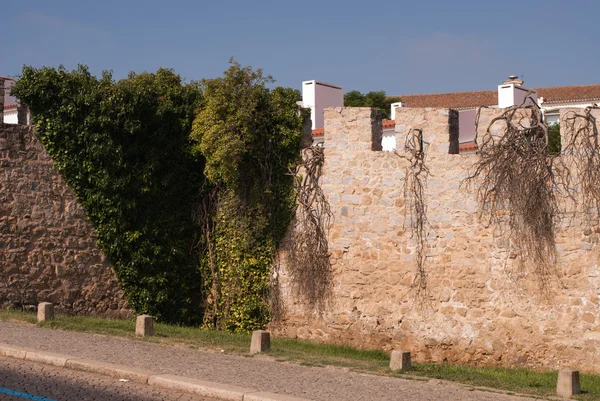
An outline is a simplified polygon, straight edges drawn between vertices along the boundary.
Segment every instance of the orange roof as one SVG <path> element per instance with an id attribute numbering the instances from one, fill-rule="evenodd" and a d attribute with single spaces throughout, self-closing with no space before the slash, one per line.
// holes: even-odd
<path id="1" fill-rule="evenodd" d="M 459 146 L 459 151 L 473 150 L 477 150 L 478 148 L 478 147 L 473 140 L 469 142 L 461 143 Z"/>
<path id="2" fill-rule="evenodd" d="M 472 108 L 482 106 L 490 106 L 498 104 L 497 93 L 496 89 L 487 91 L 457 92 L 433 94 L 400 95 L 403 106 L 408 107 L 424 107 L 447 108 L 459 109 Z M 573 102 L 580 102 L 585 101 L 600 100 L 600 84 L 591 84 L 593 85 L 571 86 L 565 86 L 542 88 L 532 88 L 538 92 L 538 97 L 544 97 L 544 103 Z"/>
<path id="3" fill-rule="evenodd" d="M 400 96 L 403 107 L 418 107 L 449 108 L 466 108 L 482 106 L 491 106 L 497 104 L 497 91 L 479 91 L 475 92 L 461 92 L 434 94 L 408 95 L 404 95 Z"/>
<path id="4" fill-rule="evenodd" d="M 4 105 L 3 109 L 4 108 L 5 110 L 14 109 L 15 109 L 19 106 L 16 104 L 12 104 L 10 105 Z"/>
<path id="5" fill-rule="evenodd" d="M 538 91 L 538 96 L 544 98 L 544 103 L 571 102 L 583 101 L 600 100 L 600 84 L 595 84 L 593 85 L 569 86 L 542 88 L 535 89 Z"/>
<path id="6" fill-rule="evenodd" d="M 312 136 L 319 136 L 324 135 L 324 128 L 319 128 L 312 130 Z"/>

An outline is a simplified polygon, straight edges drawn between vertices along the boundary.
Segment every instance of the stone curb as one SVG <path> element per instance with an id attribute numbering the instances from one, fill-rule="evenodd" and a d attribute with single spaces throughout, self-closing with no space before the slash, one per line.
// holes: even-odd
<path id="1" fill-rule="evenodd" d="M 272 393 L 246 388 L 169 374 L 159 374 L 155 372 L 119 365 L 30 349 L 0 343 L 0 356 L 22 359 L 69 369 L 104 375 L 116 378 L 124 378 L 135 382 L 199 395 L 222 400 L 233 401 L 310 401 L 310 400 Z"/>
<path id="2" fill-rule="evenodd" d="M 151 371 L 123 366 L 114 364 L 83 359 L 69 359 L 66 363 L 65 367 L 74 370 L 100 374 L 116 378 L 124 379 L 143 384 L 147 384 L 149 376 L 156 375 L 156 373 Z"/>
<path id="3" fill-rule="evenodd" d="M 227 385 L 201 380 L 188 378 L 180 376 L 167 374 L 151 376 L 148 381 L 148 384 L 170 389 L 188 392 L 207 397 L 231 401 L 244 401 L 245 394 L 256 392 L 256 390 Z"/>
<path id="4" fill-rule="evenodd" d="M 25 358 L 27 351 L 32 351 L 21 347 L 18 347 L 4 344 L 0 344 L 0 356 L 10 357 L 12 358 L 21 359 L 25 359 Z"/>
<path id="5" fill-rule="evenodd" d="M 305 399 L 297 398 L 295 397 L 278 394 L 266 392 L 255 392 L 253 393 L 245 394 L 243 400 L 246 401 L 308 401 Z"/>
<path id="6" fill-rule="evenodd" d="M 40 351 L 33 351 L 27 350 L 26 354 L 24 359 L 30 361 L 34 362 L 38 362 L 51 365 L 58 367 L 65 367 L 67 360 L 74 358 L 64 355 L 46 352 Z"/>

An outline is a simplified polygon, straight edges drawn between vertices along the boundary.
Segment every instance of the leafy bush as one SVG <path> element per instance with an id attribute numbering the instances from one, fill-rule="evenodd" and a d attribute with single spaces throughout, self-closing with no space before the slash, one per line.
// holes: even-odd
<path id="1" fill-rule="evenodd" d="M 204 96 L 202 105 L 193 126 L 191 137 L 196 143 L 194 149 L 206 163 L 205 172 L 208 182 L 203 191 L 203 199 L 198 224 L 208 228 L 202 241 L 203 257 L 202 263 L 208 304 L 205 317 L 205 324 L 236 331 L 247 331 L 263 327 L 269 320 L 270 269 L 275 251 L 291 220 L 295 205 L 291 172 L 299 160 L 299 150 L 303 124 L 309 113 L 299 109 L 296 103 L 301 97 L 298 91 L 279 87 L 271 90 L 266 86 L 274 81 L 268 76 L 263 76 L 262 72 L 233 62 L 222 78 L 203 81 Z"/>

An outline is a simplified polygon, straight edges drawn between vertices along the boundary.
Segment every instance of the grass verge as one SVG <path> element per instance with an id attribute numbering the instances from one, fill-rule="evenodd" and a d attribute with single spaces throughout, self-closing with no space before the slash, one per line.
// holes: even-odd
<path id="1" fill-rule="evenodd" d="M 484 368 L 461 365 L 414 364 L 414 369 L 403 374 L 391 372 L 388 367 L 389 355 L 383 351 L 373 350 L 361 350 L 346 346 L 323 344 L 293 339 L 274 338 L 271 343 L 272 349 L 267 353 L 278 360 L 289 361 L 311 366 L 337 366 L 359 371 L 383 375 L 426 380 L 431 378 L 452 381 L 478 388 L 483 387 L 539 397 L 555 396 L 557 372 L 523 369 Z M 177 326 L 155 323 L 155 336 L 141 339 L 135 336 L 135 320 L 129 320 L 57 315 L 53 321 L 44 323 L 39 326 L 68 331 L 86 332 L 189 347 L 193 349 L 200 349 L 247 355 L 249 350 L 250 336 L 246 334 L 229 333 L 190 327 Z M 600 400 L 600 375 L 581 374 L 581 388 L 585 393 L 575 398 L 582 400 Z M 0 320 L 19 323 L 36 324 L 36 315 L 32 313 L 10 310 L 0 310 Z"/>

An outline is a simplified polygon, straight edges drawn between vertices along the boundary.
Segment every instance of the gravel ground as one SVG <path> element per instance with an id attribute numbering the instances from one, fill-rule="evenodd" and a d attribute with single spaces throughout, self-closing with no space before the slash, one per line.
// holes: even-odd
<path id="1" fill-rule="evenodd" d="M 119 380 L 37 363 L 9 358 L 0 357 L 0 401 L 15 401 L 24 400 L 23 396 L 19 397 L 7 394 L 13 391 L 56 401 L 89 401 L 93 400 L 112 401 L 211 401 L 208 399 L 193 395 L 161 389 L 131 382 L 120 382 Z"/>
<path id="2" fill-rule="evenodd" d="M 68 332 L 42 328 L 30 325 L 0 322 L 0 342 L 23 347 L 141 368 L 164 374 L 174 374 L 288 395 L 319 401 L 357 401 L 361 400 L 378 401 L 403 400 L 422 401 L 426 400 L 465 401 L 477 400 L 496 401 L 523 401 L 529 399 L 484 391 L 469 391 L 467 387 L 434 380 L 426 381 L 408 380 L 351 372 L 336 368 L 307 367 L 292 363 L 278 362 L 264 356 L 248 357 L 193 350 L 187 348 L 84 333 Z"/>

